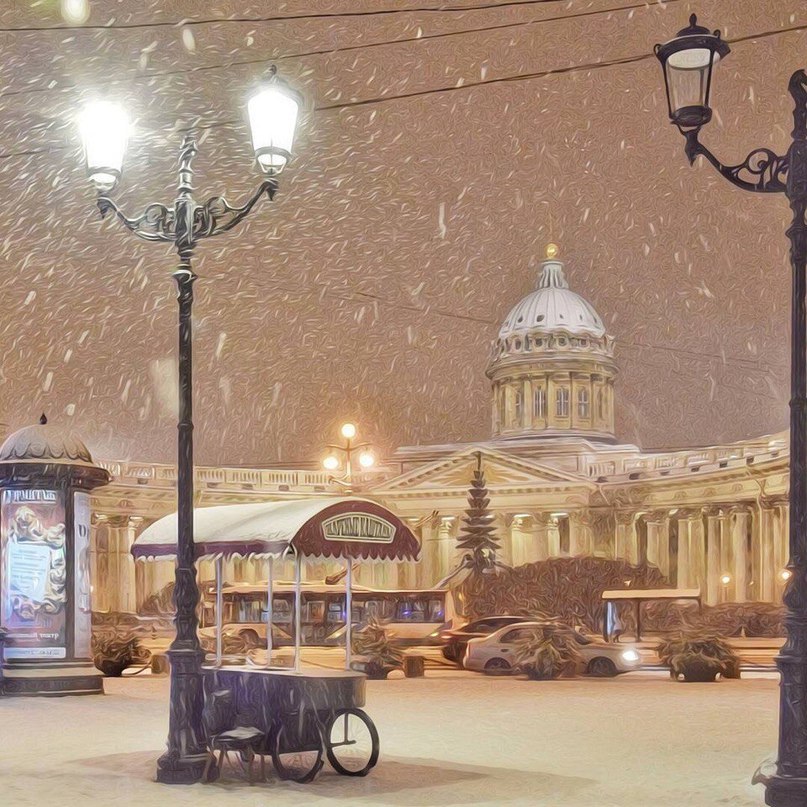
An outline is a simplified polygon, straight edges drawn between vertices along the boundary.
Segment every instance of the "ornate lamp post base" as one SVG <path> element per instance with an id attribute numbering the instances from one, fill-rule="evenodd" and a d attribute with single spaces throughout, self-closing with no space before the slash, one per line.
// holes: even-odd
<path id="1" fill-rule="evenodd" d="M 201 781 L 208 758 L 207 745 L 201 718 L 204 702 L 203 676 L 200 670 L 204 655 L 203 651 L 195 649 L 170 648 L 167 652 L 171 666 L 171 681 L 168 750 L 158 760 L 157 781 L 166 784 L 193 784 Z"/>
<path id="2" fill-rule="evenodd" d="M 765 803 L 771 807 L 803 807 L 807 802 L 807 778 L 791 778 L 775 775 L 766 780 L 766 790 Z"/>

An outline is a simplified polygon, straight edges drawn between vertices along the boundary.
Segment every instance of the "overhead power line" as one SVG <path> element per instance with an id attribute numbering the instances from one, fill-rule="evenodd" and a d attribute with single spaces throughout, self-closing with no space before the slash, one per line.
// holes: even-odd
<path id="1" fill-rule="evenodd" d="M 162 71 L 158 70 L 121 78 L 110 78 L 105 83 L 106 87 L 116 85 L 150 81 L 155 78 L 231 69 L 236 67 L 266 64 L 298 59 L 373 49 L 489 32 L 520 28 L 587 17 L 649 8 L 647 2 L 641 2 L 628 5 L 614 6 L 606 8 L 523 21 L 471 28 L 432 34 L 422 34 L 414 36 L 361 44 L 277 55 L 271 58 L 265 57 L 224 62 Z M 0 98 L 41 93 L 62 93 L 66 90 L 76 90 L 81 89 L 75 84 L 71 86 L 50 86 L 39 88 L 30 88 L 0 92 Z M 666 4 L 679 2 L 682 0 L 666 0 Z"/>
<path id="2" fill-rule="evenodd" d="M 569 0 L 511 0 L 501 3 L 487 3 L 474 5 L 452 6 L 445 5 L 356 11 L 311 13 L 257 17 L 216 17 L 196 19 L 191 18 L 169 21 L 157 21 L 142 23 L 119 23 L 111 22 L 105 25 L 96 24 L 36 26 L 21 26 L 0 28 L 0 32 L 11 33 L 82 31 L 97 31 L 166 28 L 220 24 L 253 24 L 305 20 L 374 17 L 404 14 L 443 14 L 503 9 L 509 7 L 532 6 L 552 3 L 567 2 Z"/>
<path id="3" fill-rule="evenodd" d="M 314 108 L 314 112 L 333 111 L 392 102 L 395 101 L 474 89 L 480 86 L 534 80 L 550 76 L 581 72 L 587 72 L 654 59 L 654 53 L 642 53 L 611 60 L 568 65 L 564 67 L 500 77 L 482 79 L 475 81 L 458 83 L 452 86 L 435 88 L 353 101 L 321 105 Z M 748 35 L 726 40 L 732 44 L 737 44 L 795 32 L 807 31 L 807 24 L 802 24 Z M 240 118 L 215 121 L 194 124 L 193 128 L 202 130 L 229 126 L 240 125 L 244 122 Z M 26 156 L 38 153 L 47 153 L 52 150 L 61 150 L 63 146 L 54 146 L 46 149 L 0 153 L 0 160 Z M 169 129 L 174 127 L 163 127 Z"/>

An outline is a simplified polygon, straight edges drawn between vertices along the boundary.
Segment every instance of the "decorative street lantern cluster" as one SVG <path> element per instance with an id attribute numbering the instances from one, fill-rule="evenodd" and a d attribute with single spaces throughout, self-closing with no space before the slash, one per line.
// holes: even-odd
<path id="1" fill-rule="evenodd" d="M 194 199 L 192 162 L 198 150 L 194 130 L 186 132 L 179 152 L 178 193 L 172 205 L 149 204 L 138 217 L 128 218 L 108 195 L 121 179 L 129 127 L 127 114 L 117 105 L 104 101 L 90 104 L 79 117 L 88 174 L 98 194 L 97 205 L 103 218 L 111 211 L 132 233 L 145 240 L 172 244 L 179 254 L 179 266 L 173 274 L 178 290 L 179 318 L 179 399 L 177 491 L 178 509 L 176 579 L 174 597 L 176 608 L 176 636 L 168 652 L 171 664 L 170 716 L 167 752 L 158 761 L 157 781 L 168 783 L 189 783 L 201 780 L 207 759 L 206 743 L 202 724 L 203 692 L 201 666 L 203 655 L 197 635 L 199 595 L 196 579 L 193 532 L 192 355 L 191 319 L 195 276 L 191 268 L 191 256 L 200 240 L 228 231 L 246 217 L 262 196 L 272 200 L 277 190 L 277 177 L 290 158 L 301 97 L 277 76 L 274 67 L 266 84 L 248 100 L 248 113 L 256 162 L 266 177 L 253 195 L 241 206 L 231 206 L 223 196 L 213 196 L 201 204 Z"/>
<path id="2" fill-rule="evenodd" d="M 803 807 L 807 802 L 807 279 L 805 275 L 807 252 L 807 75 L 803 69 L 792 74 L 788 87 L 795 104 L 792 143 L 784 157 L 764 147 L 751 152 L 739 165 L 723 165 L 699 140 L 700 129 L 711 120 L 710 95 L 714 66 L 730 52 L 718 31 L 712 33 L 698 25 L 694 14 L 689 25 L 672 40 L 654 49 L 664 71 L 669 117 L 686 138 L 685 152 L 691 163 L 701 154 L 728 180 L 745 191 L 785 194 L 794 213 L 788 233 L 792 271 L 789 533 L 790 560 L 784 574 L 787 639 L 776 661 L 781 675 L 778 760 L 775 771 L 760 770 L 754 780 L 766 784 L 766 803 L 772 807 Z"/>
<path id="3" fill-rule="evenodd" d="M 353 461 L 353 455 L 358 452 L 358 461 L 361 469 L 367 469 L 375 465 L 375 458 L 370 449 L 370 444 L 366 442 L 357 444 L 351 442 L 356 438 L 358 431 L 356 426 L 352 423 L 344 423 L 341 428 L 340 432 L 345 441 L 344 445 L 337 445 L 329 444 L 330 453 L 323 459 L 323 467 L 327 470 L 333 472 L 342 468 L 342 461 L 339 455 L 344 455 L 344 473 L 340 476 L 331 476 L 330 480 L 343 485 L 349 493 L 352 489 Z"/>

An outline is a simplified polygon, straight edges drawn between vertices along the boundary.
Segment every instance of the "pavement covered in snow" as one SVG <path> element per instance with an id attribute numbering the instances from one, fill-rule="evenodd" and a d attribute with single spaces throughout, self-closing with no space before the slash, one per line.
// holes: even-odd
<path id="1" fill-rule="evenodd" d="M 316 781 L 308 785 L 289 784 L 275 779 L 251 787 L 232 770 L 218 784 L 170 787 L 154 783 L 155 761 L 164 748 L 167 724 L 168 679 L 147 677 L 106 681 L 106 697 L 0 700 L 0 803 L 6 807 L 29 805 L 187 805 L 378 805 L 421 807 L 425 805 L 533 805 L 585 807 L 763 805 L 763 789 L 749 782 L 757 766 L 775 750 L 778 683 L 773 675 L 711 684 L 676 684 L 660 674 L 632 674 L 618 679 L 533 682 L 514 678 L 494 679 L 468 673 L 430 670 L 427 678 L 368 682 L 367 710 L 379 728 L 382 746 L 380 763 L 365 780 L 340 777 L 326 765 Z"/>

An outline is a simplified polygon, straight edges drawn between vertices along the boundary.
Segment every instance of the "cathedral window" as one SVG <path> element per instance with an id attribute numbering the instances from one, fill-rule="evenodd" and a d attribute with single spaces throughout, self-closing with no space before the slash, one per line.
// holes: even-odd
<path id="1" fill-rule="evenodd" d="M 566 387 L 559 387 L 556 391 L 556 413 L 557 417 L 565 418 L 569 416 L 569 389 Z"/>
<path id="2" fill-rule="evenodd" d="M 585 419 L 589 418 L 589 394 L 588 389 L 584 388 L 578 389 L 578 398 L 577 402 L 578 412 L 578 418 Z"/>
<path id="3" fill-rule="evenodd" d="M 546 393 L 543 387 L 539 387 L 534 390 L 534 416 L 538 418 L 546 418 Z"/>
<path id="4" fill-rule="evenodd" d="M 517 388 L 514 394 L 514 412 L 516 425 L 520 426 L 522 424 L 523 406 L 523 393 L 521 389 Z"/>

